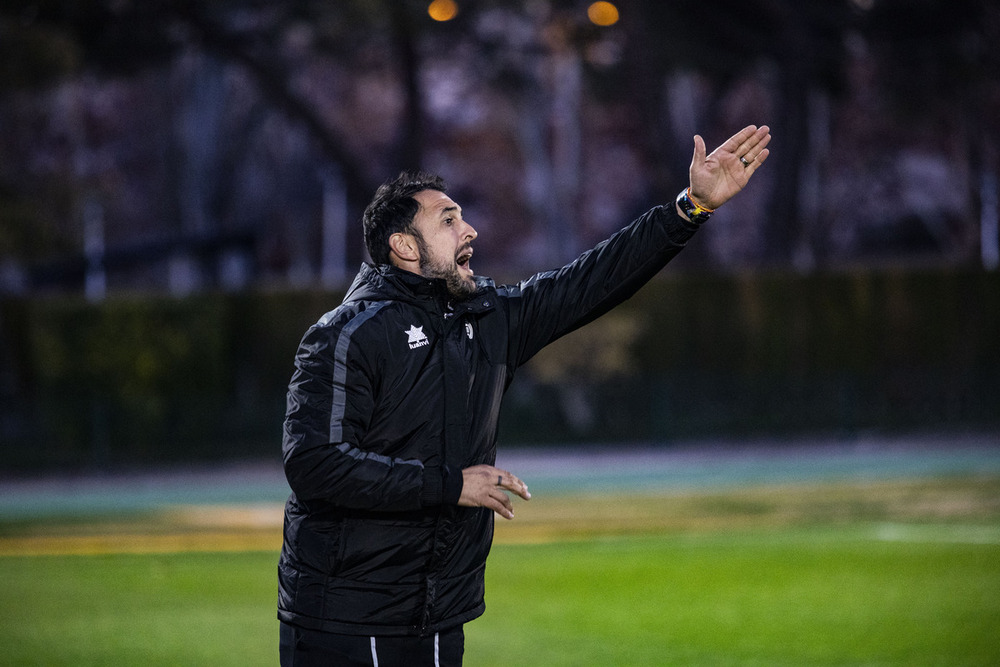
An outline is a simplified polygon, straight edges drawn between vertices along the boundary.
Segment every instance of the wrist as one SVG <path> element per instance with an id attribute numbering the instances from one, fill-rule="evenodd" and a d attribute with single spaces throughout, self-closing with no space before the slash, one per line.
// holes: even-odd
<path id="1" fill-rule="evenodd" d="M 421 496 L 421 507 L 429 507 L 444 505 L 454 505 L 459 503 L 464 483 L 462 472 L 446 465 L 425 467 L 423 473 Z"/>
<path id="2" fill-rule="evenodd" d="M 420 499 L 420 503 L 422 507 L 432 507 L 441 505 L 443 502 L 444 488 L 444 476 L 441 467 L 424 467 L 422 478 L 422 485 Z"/>
<path id="3" fill-rule="evenodd" d="M 462 471 L 445 465 L 442 469 L 443 489 L 442 503 L 446 505 L 458 505 L 464 485 L 464 480 Z"/>
<path id="4" fill-rule="evenodd" d="M 702 224 L 708 220 L 715 210 L 702 205 L 693 198 L 690 193 L 690 186 L 680 193 L 676 199 L 676 205 L 681 214 L 695 224 Z"/>

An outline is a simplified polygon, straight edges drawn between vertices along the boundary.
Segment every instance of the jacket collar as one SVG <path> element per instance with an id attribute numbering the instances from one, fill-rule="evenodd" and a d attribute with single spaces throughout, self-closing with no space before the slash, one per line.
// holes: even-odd
<path id="1" fill-rule="evenodd" d="M 496 303 L 495 285 L 492 279 L 476 275 L 477 290 L 464 300 L 457 302 L 449 295 L 444 279 L 427 278 L 391 265 L 373 265 L 366 262 L 362 266 L 344 298 L 344 302 L 366 300 L 398 300 L 416 304 L 428 308 L 436 304 L 450 304 L 455 311 L 481 312 L 492 309 Z"/>

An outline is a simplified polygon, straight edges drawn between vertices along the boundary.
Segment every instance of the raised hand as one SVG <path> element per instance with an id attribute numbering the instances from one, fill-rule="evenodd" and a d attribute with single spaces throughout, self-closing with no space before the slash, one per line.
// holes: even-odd
<path id="1" fill-rule="evenodd" d="M 749 125 L 731 137 L 710 154 L 706 155 L 706 144 L 700 135 L 694 135 L 694 153 L 689 171 L 690 181 L 690 196 L 700 205 L 709 209 L 716 209 L 743 189 L 753 174 L 770 154 L 767 146 L 771 138 L 769 127 Z"/>

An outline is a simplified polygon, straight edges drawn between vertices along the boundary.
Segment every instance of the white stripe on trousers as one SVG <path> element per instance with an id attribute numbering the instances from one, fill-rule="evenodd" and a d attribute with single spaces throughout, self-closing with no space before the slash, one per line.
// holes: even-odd
<path id="1" fill-rule="evenodd" d="M 440 667 L 439 644 L 439 633 L 435 633 L 434 640 L 434 667 Z M 379 667 L 376 643 L 376 638 L 372 635 L 370 639 L 373 667 Z"/>

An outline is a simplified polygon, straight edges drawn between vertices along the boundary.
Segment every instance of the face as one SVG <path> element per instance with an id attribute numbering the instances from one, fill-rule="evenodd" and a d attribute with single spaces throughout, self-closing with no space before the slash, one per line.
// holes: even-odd
<path id="1" fill-rule="evenodd" d="M 416 238 L 420 254 L 420 272 L 424 277 L 445 279 L 450 294 L 459 298 L 469 296 L 476 288 L 470 263 L 473 252 L 471 243 L 478 235 L 475 229 L 463 220 L 461 208 L 444 193 L 436 190 L 424 190 L 414 196 L 420 207 L 413 220 L 413 226 L 420 233 Z"/>

